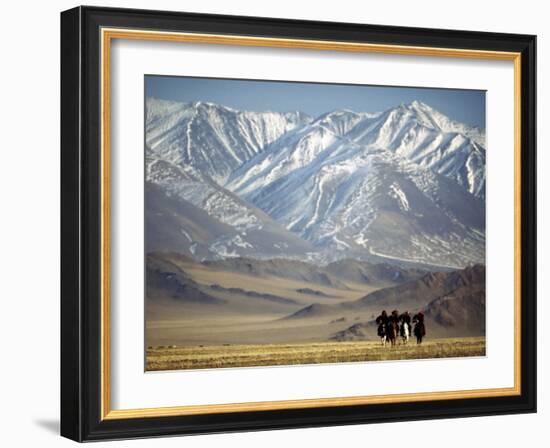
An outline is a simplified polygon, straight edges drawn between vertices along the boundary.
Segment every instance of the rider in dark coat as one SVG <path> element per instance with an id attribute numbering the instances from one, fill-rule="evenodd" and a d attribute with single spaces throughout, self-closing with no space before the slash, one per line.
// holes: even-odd
<path id="1" fill-rule="evenodd" d="M 414 329 L 414 333 L 417 339 L 417 343 L 421 343 L 422 342 L 422 338 L 426 335 L 426 330 L 424 320 L 424 315 L 421 311 L 413 316 L 413 322 L 415 325 Z"/>
<path id="2" fill-rule="evenodd" d="M 378 332 L 377 330 L 378 336 L 382 337 L 386 334 L 385 333 L 386 326 L 389 320 L 388 316 L 385 310 L 383 310 L 381 314 L 376 318 L 376 322 L 378 325 Z"/>
<path id="3" fill-rule="evenodd" d="M 401 336 L 403 337 L 405 336 L 405 332 L 404 328 L 406 324 L 408 328 L 409 336 L 411 333 L 411 317 L 408 311 L 407 311 L 402 314 L 399 317 L 400 322 L 402 323 L 400 328 Z"/>
<path id="4" fill-rule="evenodd" d="M 411 319 L 410 315 L 408 311 L 407 311 L 403 313 L 399 316 L 400 321 L 401 321 L 410 325 L 411 321 Z"/>
<path id="5" fill-rule="evenodd" d="M 395 338 L 399 333 L 399 314 L 397 310 L 393 310 L 391 314 L 388 318 L 388 322 L 387 329 L 388 337 L 392 342 L 392 346 L 395 342 Z"/>

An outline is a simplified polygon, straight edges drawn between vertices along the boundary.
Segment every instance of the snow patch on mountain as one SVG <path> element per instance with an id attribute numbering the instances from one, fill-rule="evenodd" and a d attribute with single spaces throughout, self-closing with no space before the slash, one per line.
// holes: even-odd
<path id="1" fill-rule="evenodd" d="M 396 199 L 397 200 L 402 211 L 406 211 L 410 210 L 410 207 L 406 196 L 404 192 L 400 188 L 398 183 L 393 183 L 390 187 L 390 195 Z"/>

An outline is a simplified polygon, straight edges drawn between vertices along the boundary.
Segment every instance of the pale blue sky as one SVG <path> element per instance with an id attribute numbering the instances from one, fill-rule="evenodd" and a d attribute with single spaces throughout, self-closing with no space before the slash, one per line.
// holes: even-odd
<path id="1" fill-rule="evenodd" d="M 243 80 L 145 75 L 145 94 L 149 97 L 187 102 L 202 101 L 217 103 L 242 110 L 257 111 L 272 111 L 285 112 L 298 110 L 315 117 L 336 109 L 348 109 L 358 112 L 374 112 L 381 111 L 416 100 L 422 101 L 455 120 L 485 129 L 485 91 L 471 90 L 356 85 L 270 81 Z"/>

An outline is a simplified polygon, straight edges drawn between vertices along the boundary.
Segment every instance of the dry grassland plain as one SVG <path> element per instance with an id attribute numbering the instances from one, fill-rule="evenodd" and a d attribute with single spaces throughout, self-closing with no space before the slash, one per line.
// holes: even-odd
<path id="1" fill-rule="evenodd" d="M 193 369 L 265 366 L 331 363 L 441 358 L 485 356 L 485 337 L 466 337 L 459 338 L 432 339 L 419 345 L 414 341 L 404 344 L 383 347 L 379 341 L 331 342 L 300 344 L 272 344 L 201 346 L 190 347 L 162 346 L 148 348 L 146 354 L 146 371 Z"/>

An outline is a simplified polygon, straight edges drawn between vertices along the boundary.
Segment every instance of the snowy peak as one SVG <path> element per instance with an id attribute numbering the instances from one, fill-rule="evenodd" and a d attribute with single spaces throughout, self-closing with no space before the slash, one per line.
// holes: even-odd
<path id="1" fill-rule="evenodd" d="M 479 127 L 467 125 L 451 119 L 442 113 L 428 105 L 419 101 L 414 101 L 408 105 L 404 106 L 408 110 L 415 114 L 417 120 L 427 126 L 439 131 L 446 133 L 459 133 L 472 140 L 479 145 L 485 146 L 485 134 Z"/>
<path id="2" fill-rule="evenodd" d="M 410 119 L 416 120 L 420 124 L 429 128 L 442 131 L 445 130 L 440 126 L 438 118 L 442 115 L 436 111 L 426 104 L 419 101 L 413 101 L 412 103 L 401 106 L 396 110 L 403 111 L 404 116 Z"/>
<path id="3" fill-rule="evenodd" d="M 480 130 L 454 121 L 422 102 L 416 101 L 409 104 L 404 104 L 386 111 L 377 117 L 360 121 L 345 137 L 356 143 L 385 149 L 420 166 L 425 167 L 452 179 L 472 194 L 483 198 L 485 194 L 485 135 Z"/>
<path id="4" fill-rule="evenodd" d="M 324 127 L 337 135 L 342 136 L 346 134 L 363 119 L 371 117 L 376 114 L 359 113 L 346 109 L 339 109 L 319 116 L 312 124 Z"/>
<path id="5" fill-rule="evenodd" d="M 234 170 L 260 152 L 268 145 L 286 133 L 311 121 L 310 117 L 302 113 L 252 112 L 242 112 L 228 107 L 206 102 L 182 103 L 146 98 L 146 145 L 154 156 L 168 161 L 172 163 L 190 165 L 222 184 Z"/>

